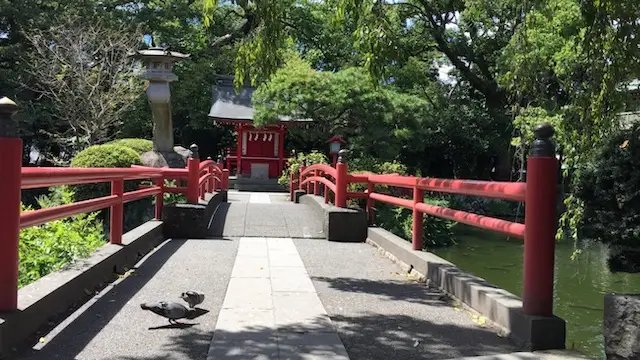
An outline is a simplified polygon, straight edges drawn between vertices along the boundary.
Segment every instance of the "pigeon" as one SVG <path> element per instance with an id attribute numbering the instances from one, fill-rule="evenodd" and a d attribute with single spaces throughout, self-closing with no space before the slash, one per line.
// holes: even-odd
<path id="1" fill-rule="evenodd" d="M 194 308 L 197 305 L 203 302 L 205 297 L 204 294 L 194 291 L 186 291 L 188 292 L 183 292 L 180 297 L 182 299 L 188 303 L 190 308 Z"/>
<path id="2" fill-rule="evenodd" d="M 169 319 L 169 323 L 174 324 L 181 324 L 175 320 L 188 317 L 192 311 L 181 304 L 175 302 L 159 301 L 160 302 L 142 303 L 140 307 L 144 310 L 148 310 L 156 314 Z"/>

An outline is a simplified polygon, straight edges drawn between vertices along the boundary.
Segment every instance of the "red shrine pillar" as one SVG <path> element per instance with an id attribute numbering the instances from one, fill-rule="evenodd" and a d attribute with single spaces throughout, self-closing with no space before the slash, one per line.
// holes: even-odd
<path id="1" fill-rule="evenodd" d="M 285 166 L 284 153 L 284 140 L 286 129 L 282 128 L 278 130 L 279 142 L 279 147 L 278 154 L 279 152 L 278 173 L 282 174 L 283 171 Z"/>
<path id="2" fill-rule="evenodd" d="M 236 175 L 239 176 L 243 173 L 241 172 L 242 154 L 242 149 L 243 129 L 240 125 L 237 129 L 237 152 L 236 167 L 237 165 Z"/>

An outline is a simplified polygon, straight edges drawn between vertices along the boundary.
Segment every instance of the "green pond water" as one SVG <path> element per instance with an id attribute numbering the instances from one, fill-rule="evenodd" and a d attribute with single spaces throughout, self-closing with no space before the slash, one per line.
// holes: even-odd
<path id="1" fill-rule="evenodd" d="M 602 330 L 604 294 L 609 292 L 624 293 L 640 293 L 640 275 L 620 273 L 614 274 L 609 271 L 607 265 L 607 248 L 600 244 L 591 244 L 581 248 L 582 252 L 576 259 L 570 260 L 574 249 L 573 245 L 558 243 L 556 249 L 554 292 L 554 314 L 567 321 L 567 348 L 577 350 L 594 359 L 605 359 Z M 521 240 L 499 236 L 474 230 L 473 235 L 462 235 L 457 237 L 458 245 L 447 248 L 432 250 L 435 254 L 455 264 L 460 268 L 484 279 L 516 295 L 521 297 L 522 277 L 523 243 Z"/>

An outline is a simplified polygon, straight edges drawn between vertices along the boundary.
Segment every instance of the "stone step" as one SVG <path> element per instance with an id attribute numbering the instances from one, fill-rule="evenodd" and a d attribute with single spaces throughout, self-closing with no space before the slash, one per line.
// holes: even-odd
<path id="1" fill-rule="evenodd" d="M 284 186 L 279 184 L 277 179 L 261 179 L 241 178 L 237 178 L 234 182 L 232 187 L 239 191 L 271 192 L 286 192 L 289 190 Z"/>
<path id="2" fill-rule="evenodd" d="M 546 350 L 548 351 L 524 352 L 519 352 L 507 354 L 502 354 L 481 356 L 457 358 L 447 360 L 535 360 L 588 360 L 589 358 L 575 351 L 567 350 Z"/>

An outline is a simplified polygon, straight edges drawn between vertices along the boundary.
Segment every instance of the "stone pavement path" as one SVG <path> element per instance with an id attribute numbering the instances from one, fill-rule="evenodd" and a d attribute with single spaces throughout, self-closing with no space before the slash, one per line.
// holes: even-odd
<path id="1" fill-rule="evenodd" d="M 285 359 L 289 360 L 308 359 L 324 359 L 349 360 L 348 355 L 320 300 L 291 238 L 242 238 L 223 305 L 218 319 L 207 360 L 224 359 Z"/>
<path id="2" fill-rule="evenodd" d="M 229 191 L 228 196 L 229 203 L 221 205 L 216 214 L 213 226 L 217 233 L 212 234 L 217 237 L 267 237 L 298 238 L 324 238 L 321 221 L 317 219 L 312 209 L 306 206 L 288 201 L 288 193 L 254 193 Z"/>

